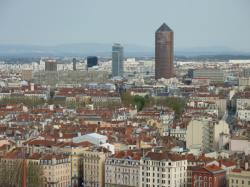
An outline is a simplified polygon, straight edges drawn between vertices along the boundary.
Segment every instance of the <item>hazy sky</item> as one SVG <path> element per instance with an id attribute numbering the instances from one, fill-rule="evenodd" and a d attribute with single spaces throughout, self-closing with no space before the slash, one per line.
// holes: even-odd
<path id="1" fill-rule="evenodd" d="M 137 44 L 147 46 L 154 46 L 154 32 L 164 21 L 175 31 L 175 47 L 180 48 L 205 47 L 220 46 L 231 48 L 240 51 L 246 51 L 250 52 L 250 0 L 0 0 L 0 44 L 26 44 L 51 45 L 69 43 L 108 43 L 119 42 L 129 44 Z"/>

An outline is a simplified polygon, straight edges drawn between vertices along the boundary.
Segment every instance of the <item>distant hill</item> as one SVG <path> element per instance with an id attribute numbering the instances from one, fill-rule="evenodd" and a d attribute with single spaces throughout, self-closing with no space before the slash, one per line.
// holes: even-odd
<path id="1" fill-rule="evenodd" d="M 112 44 L 108 44 L 88 43 L 82 43 L 80 44 L 65 44 L 53 46 L 47 46 L 25 45 L 0 45 L 0 56 L 20 56 L 18 55 L 27 56 L 87 56 L 91 55 L 104 56 L 108 57 L 111 56 L 112 46 Z M 153 56 L 153 48 L 136 45 L 126 44 L 124 46 L 124 52 L 126 56 Z"/>
<path id="2" fill-rule="evenodd" d="M 0 45 L 0 56 L 5 56 L 16 57 L 20 56 L 25 57 L 60 56 L 86 56 L 93 55 L 106 57 L 110 57 L 112 49 L 112 44 L 87 43 L 81 43 L 77 44 L 66 44 L 51 46 L 26 45 Z M 185 48 L 175 49 L 175 56 L 184 56 L 189 57 L 196 56 L 200 56 L 207 55 L 205 56 L 222 55 L 237 55 L 250 56 L 250 53 L 239 52 L 228 48 L 222 47 L 211 47 L 207 48 L 201 47 L 199 48 Z M 138 45 L 128 44 L 124 44 L 124 55 L 127 57 L 154 57 L 154 47 L 147 47 Z"/>

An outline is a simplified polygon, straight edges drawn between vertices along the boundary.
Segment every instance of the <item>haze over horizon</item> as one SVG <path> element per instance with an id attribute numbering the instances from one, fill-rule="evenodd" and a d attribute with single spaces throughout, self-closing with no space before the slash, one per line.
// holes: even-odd
<path id="1" fill-rule="evenodd" d="M 250 1 L 246 0 L 240 0 L 236 1 L 232 0 L 212 0 L 208 1 L 202 0 L 191 0 L 187 2 L 179 0 L 174 1 L 166 0 L 149 1 L 141 0 L 134 1 L 132 0 L 121 1 L 113 0 L 100 1 L 96 0 L 76 0 L 72 1 L 62 0 L 56 0 L 52 1 L 48 0 L 39 1 L 27 0 L 20 1 L 16 0 L 0 0 L 0 44 L 5 44 L 10 45 L 17 44 L 47 46 L 63 44 L 82 43 L 114 43 L 118 42 L 126 44 L 134 44 L 147 47 L 154 47 L 154 34 L 157 28 L 164 22 L 175 31 L 175 48 L 195 48 L 200 47 L 207 48 L 217 46 L 243 52 L 250 52 L 250 26 L 249 22 L 250 18 Z"/>

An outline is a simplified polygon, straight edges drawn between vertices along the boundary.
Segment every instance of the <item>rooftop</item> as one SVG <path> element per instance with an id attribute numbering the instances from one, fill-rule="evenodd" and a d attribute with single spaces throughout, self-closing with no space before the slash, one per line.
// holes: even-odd
<path id="1" fill-rule="evenodd" d="M 173 30 L 165 23 L 163 23 L 157 30 L 156 32 L 173 32 Z"/>

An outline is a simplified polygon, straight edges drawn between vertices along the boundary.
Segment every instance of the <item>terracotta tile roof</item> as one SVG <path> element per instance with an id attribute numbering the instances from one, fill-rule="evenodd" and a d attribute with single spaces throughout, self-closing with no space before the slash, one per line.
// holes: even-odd
<path id="1" fill-rule="evenodd" d="M 25 158 L 25 153 L 21 148 L 17 148 L 11 151 L 6 153 L 3 158 L 8 159 L 20 159 Z"/>
<path id="2" fill-rule="evenodd" d="M 231 171 L 234 172 L 241 173 L 242 171 L 242 169 L 241 169 L 236 168 Z"/>
<path id="3" fill-rule="evenodd" d="M 223 164 L 224 166 L 229 167 L 235 166 L 238 164 L 236 162 L 232 161 L 220 160 L 222 166 Z"/>
<path id="4" fill-rule="evenodd" d="M 210 162 L 215 160 L 215 159 L 208 157 L 203 156 L 205 155 L 197 156 L 199 157 L 192 155 L 194 154 L 188 154 L 184 156 L 188 161 L 189 162 L 204 162 L 205 163 Z"/>
<path id="5" fill-rule="evenodd" d="M 55 141 L 43 140 L 34 140 L 24 143 L 25 145 L 34 146 L 38 146 L 51 147 L 57 144 L 56 143 Z"/>
<path id="6" fill-rule="evenodd" d="M 213 164 L 214 165 L 211 165 L 204 167 L 206 170 L 211 171 L 219 171 L 224 170 L 222 168 Z"/>
<path id="7" fill-rule="evenodd" d="M 116 154 L 112 156 L 119 159 L 121 159 L 130 158 L 134 160 L 140 160 L 142 156 L 142 153 L 134 151 L 128 150 L 130 151 L 121 151 L 114 153 Z"/>
<path id="8" fill-rule="evenodd" d="M 55 145 L 57 147 L 62 147 L 60 148 L 65 147 L 88 147 L 93 146 L 93 144 L 87 141 L 83 141 L 85 142 L 76 143 L 70 142 L 60 142 Z"/>
<path id="9" fill-rule="evenodd" d="M 150 152 L 144 157 L 146 158 L 150 158 L 152 160 L 159 160 L 159 161 L 163 160 L 167 160 L 176 161 L 185 160 L 185 158 L 184 158 L 180 155 L 168 153 L 167 152 L 161 153 L 154 152 Z"/>
<path id="10" fill-rule="evenodd" d="M 44 153 L 40 154 L 42 153 L 35 153 L 33 154 L 32 155 L 28 157 L 28 159 L 37 160 L 53 160 L 51 159 L 61 160 L 66 158 L 70 158 L 69 157 L 63 154 L 46 153 Z"/>
<path id="11" fill-rule="evenodd" d="M 222 173 L 226 173 L 226 171 L 221 168 L 220 167 L 213 164 L 213 165 L 206 166 L 204 167 L 198 166 L 192 167 L 192 170 L 193 174 L 197 174 L 200 175 L 202 173 L 208 173 L 213 175 L 216 174 Z"/>

